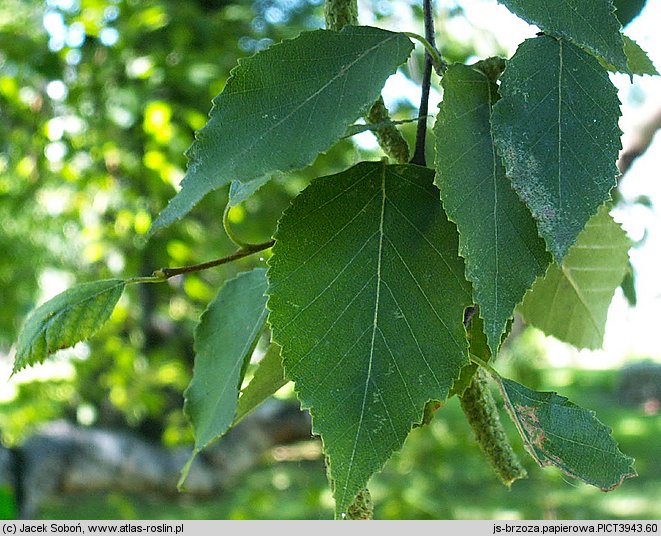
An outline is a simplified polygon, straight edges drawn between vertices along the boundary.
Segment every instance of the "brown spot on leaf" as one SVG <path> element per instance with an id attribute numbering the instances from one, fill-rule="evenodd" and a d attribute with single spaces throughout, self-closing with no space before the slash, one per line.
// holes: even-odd
<path id="1" fill-rule="evenodd" d="M 543 429 L 539 425 L 539 419 L 537 416 L 538 407 L 534 406 L 524 406 L 517 403 L 516 409 L 520 422 L 529 438 L 530 442 L 537 448 L 541 450 L 545 439 L 545 434 Z"/>

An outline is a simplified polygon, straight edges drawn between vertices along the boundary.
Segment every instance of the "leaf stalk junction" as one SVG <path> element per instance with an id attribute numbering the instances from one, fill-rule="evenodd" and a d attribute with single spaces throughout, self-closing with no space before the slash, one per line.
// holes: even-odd
<path id="1" fill-rule="evenodd" d="M 131 278 L 126 281 L 128 283 L 158 283 L 163 282 L 173 277 L 180 275 L 202 271 L 235 261 L 258 252 L 271 248 L 275 242 L 273 239 L 265 242 L 256 244 L 246 244 L 231 254 L 227 256 L 202 263 L 182 267 L 170 268 L 161 268 L 154 271 L 152 276 L 138 277 Z"/>

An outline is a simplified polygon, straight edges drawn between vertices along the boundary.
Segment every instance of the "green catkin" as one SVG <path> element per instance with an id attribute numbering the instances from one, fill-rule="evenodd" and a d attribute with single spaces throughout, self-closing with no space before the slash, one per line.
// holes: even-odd
<path id="1" fill-rule="evenodd" d="M 355 499 L 347 511 L 346 520 L 373 520 L 373 506 L 371 496 L 369 490 L 366 488 L 359 492 Z"/>
<path id="2" fill-rule="evenodd" d="M 380 146 L 387 155 L 398 163 L 407 163 L 410 158 L 410 150 L 408 144 L 399 131 L 394 125 L 390 125 L 374 130 L 374 133 Z M 390 119 L 388 111 L 382 98 L 380 96 L 377 101 L 373 104 L 366 117 L 367 124 L 376 124 L 386 121 Z"/>
<path id="3" fill-rule="evenodd" d="M 346 25 L 358 25 L 358 11 L 357 0 L 326 0 L 324 8 L 325 24 L 328 29 L 339 31 Z"/>
<path id="4" fill-rule="evenodd" d="M 328 29 L 338 31 L 347 25 L 358 25 L 358 11 L 357 0 L 326 0 L 324 8 L 325 23 Z M 386 155 L 399 163 L 408 163 L 410 151 L 408 144 L 399 131 L 394 125 L 388 125 L 373 131 L 382 149 Z M 365 118 L 368 124 L 386 123 L 390 121 L 388 111 L 381 97 L 372 105 Z"/>
<path id="5" fill-rule="evenodd" d="M 475 435 L 476 439 L 482 450 L 503 483 L 509 488 L 514 481 L 527 477 L 527 473 L 513 450 L 500 420 L 499 413 L 483 372 L 478 368 L 471 384 L 460 398 L 461 407 Z"/>

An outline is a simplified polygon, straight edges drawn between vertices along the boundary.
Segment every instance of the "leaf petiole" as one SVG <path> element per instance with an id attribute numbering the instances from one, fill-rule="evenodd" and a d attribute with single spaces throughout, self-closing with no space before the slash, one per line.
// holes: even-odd
<path id="1" fill-rule="evenodd" d="M 413 32 L 402 32 L 402 34 L 421 43 L 431 58 L 434 69 L 439 76 L 443 74 L 447 67 L 447 62 L 442 57 L 437 48 L 428 41 L 425 37 Z"/>
<path id="2" fill-rule="evenodd" d="M 160 272 L 157 269 L 152 276 L 147 276 L 133 277 L 125 280 L 125 284 L 132 284 L 153 283 L 159 283 L 163 282 L 167 280 L 167 278 L 157 274 Z"/>
<path id="3" fill-rule="evenodd" d="M 228 256 L 198 264 L 175 268 L 162 268 L 154 271 L 152 277 L 138 278 L 134 279 L 144 279 L 144 281 L 133 281 L 136 282 L 158 282 L 157 280 L 163 281 L 175 276 L 190 273 L 201 271 L 231 262 L 264 250 L 270 248 L 275 244 L 275 240 L 270 240 L 259 244 L 249 244 L 240 248 L 232 254 Z"/>
<path id="4" fill-rule="evenodd" d="M 159 283 L 164 282 L 173 277 L 179 275 L 201 271 L 232 262 L 239 259 L 270 248 L 274 245 L 275 240 L 271 240 L 258 244 L 246 244 L 238 249 L 233 254 L 220 258 L 198 264 L 174 268 L 162 268 L 155 270 L 151 276 L 145 276 L 129 278 L 124 281 L 125 284 L 154 283 Z"/>
<path id="5" fill-rule="evenodd" d="M 497 381 L 501 378 L 500 374 L 492 367 L 486 362 L 470 352 L 469 356 L 470 360 L 481 367 L 491 376 Z"/>
<path id="6" fill-rule="evenodd" d="M 229 220 L 229 212 L 232 207 L 228 202 L 223 213 L 223 227 L 229 239 L 236 245 L 240 248 L 244 249 L 250 247 L 251 245 L 241 240 L 236 234 L 231 227 Z"/>

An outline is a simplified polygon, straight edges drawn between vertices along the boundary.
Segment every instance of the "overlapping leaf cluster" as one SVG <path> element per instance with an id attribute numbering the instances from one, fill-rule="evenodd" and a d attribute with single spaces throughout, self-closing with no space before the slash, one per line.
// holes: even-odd
<path id="1" fill-rule="evenodd" d="M 629 240 L 607 212 L 617 174 L 619 101 L 606 69 L 640 73 L 654 71 L 641 48 L 623 37 L 610 0 L 590 2 L 562 0 L 550 11 L 543 0 L 502 0 L 508 8 L 543 31 L 522 43 L 510 60 L 494 58 L 471 65 L 451 65 L 443 75 L 443 100 L 435 126 L 436 168 L 363 161 L 342 173 L 316 180 L 296 198 L 280 220 L 268 272 L 260 268 L 229 281 L 203 315 L 196 333 L 196 362 L 193 381 L 186 393 L 186 409 L 195 430 L 195 454 L 287 381 L 293 380 L 302 405 L 312 413 L 314 432 L 322 437 L 338 514 L 345 512 L 370 478 L 402 444 L 412 427 L 421 423 L 426 403 L 463 392 L 475 369 L 463 321 L 468 306 L 477 307 L 485 339 L 474 359 L 490 369 L 530 453 L 542 465 L 551 463 L 585 481 L 608 490 L 635 473 L 603 425 L 595 417 L 553 393 L 537 393 L 497 375 L 485 362 L 497 353 L 517 305 L 526 321 L 577 346 L 595 348 L 601 344 L 607 308 L 627 269 Z M 408 56 L 414 46 L 405 35 L 369 27 L 348 27 L 340 32 L 319 30 L 302 34 L 238 64 L 189 153 L 190 165 L 181 190 L 156 221 L 155 230 L 184 217 L 207 192 L 231 183 L 230 205 L 244 201 L 273 174 L 302 168 L 337 141 L 376 99 L 386 79 Z M 71 328 L 85 306 L 106 316 L 111 297 L 116 301 L 124 285 L 120 281 L 97 293 L 75 292 L 77 302 L 46 306 L 27 323 L 16 367 L 33 363 L 66 342 L 74 343 L 90 335 L 102 318 L 66 338 L 51 336 L 55 325 Z M 245 368 L 268 317 L 272 346 L 250 385 L 242 391 Z M 594 451 L 605 453 L 594 466 Z"/>

